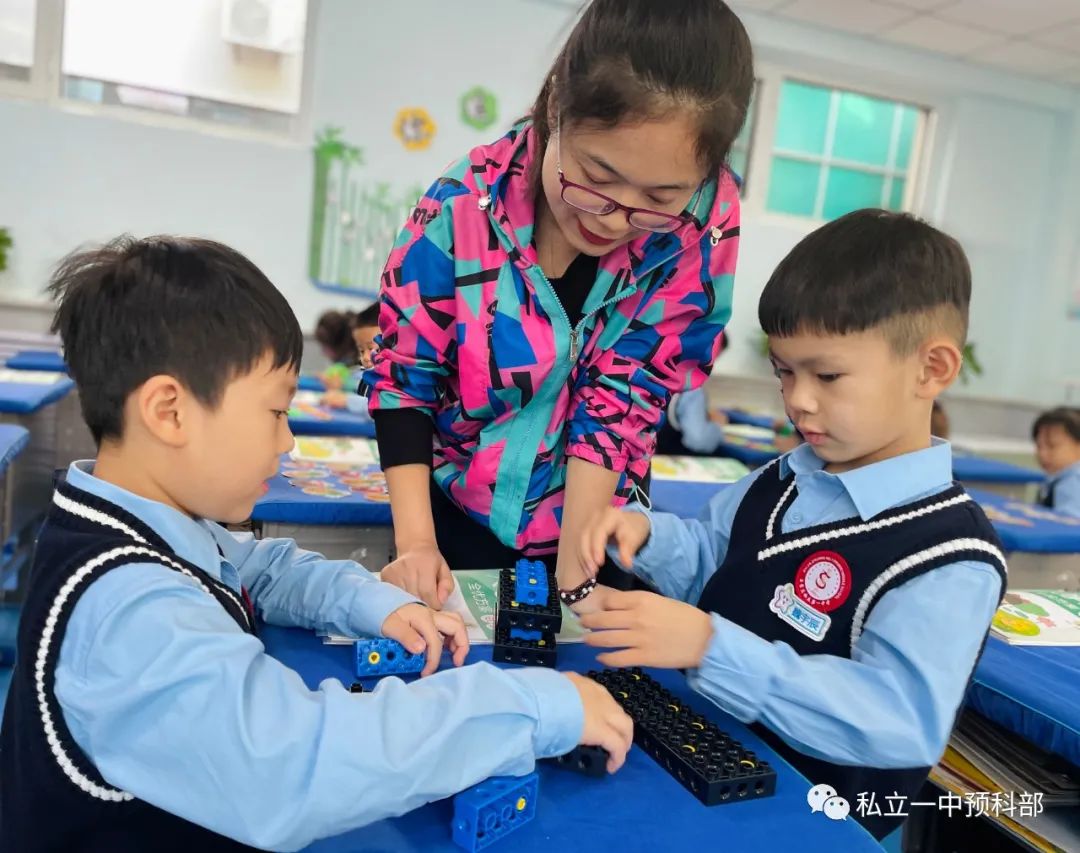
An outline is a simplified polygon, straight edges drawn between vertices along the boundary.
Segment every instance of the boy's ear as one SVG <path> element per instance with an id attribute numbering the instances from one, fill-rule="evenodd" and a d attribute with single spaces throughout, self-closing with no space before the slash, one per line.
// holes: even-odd
<path id="1" fill-rule="evenodd" d="M 955 341 L 946 336 L 928 339 L 919 349 L 920 371 L 916 395 L 924 399 L 934 399 L 947 389 L 958 377 L 962 361 L 962 353 Z"/>
<path id="2" fill-rule="evenodd" d="M 188 430 L 188 411 L 191 401 L 191 393 L 174 377 L 163 374 L 151 377 L 132 394 L 130 415 L 138 419 L 144 429 L 155 438 L 170 447 L 177 448 L 184 446 L 189 439 Z"/>

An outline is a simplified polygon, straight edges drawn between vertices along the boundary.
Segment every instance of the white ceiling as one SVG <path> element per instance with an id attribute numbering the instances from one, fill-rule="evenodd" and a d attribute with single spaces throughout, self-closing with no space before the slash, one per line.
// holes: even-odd
<path id="1" fill-rule="evenodd" d="M 737 11 L 747 10 L 874 38 L 1068 85 L 1080 86 L 1080 0 L 729 0 Z"/>

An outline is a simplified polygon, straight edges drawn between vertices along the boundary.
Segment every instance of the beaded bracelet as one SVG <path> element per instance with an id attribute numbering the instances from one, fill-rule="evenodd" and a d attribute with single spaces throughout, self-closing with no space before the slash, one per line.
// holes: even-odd
<path id="1" fill-rule="evenodd" d="M 580 601 L 587 597 L 597 587 L 597 582 L 595 578 L 589 578 L 580 585 L 570 590 L 559 590 L 559 596 L 562 602 L 568 605 L 571 605 Z"/>

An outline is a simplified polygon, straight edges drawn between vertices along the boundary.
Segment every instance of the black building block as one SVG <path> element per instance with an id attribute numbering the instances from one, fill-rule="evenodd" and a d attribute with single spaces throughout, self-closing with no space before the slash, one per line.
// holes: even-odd
<path id="1" fill-rule="evenodd" d="M 527 640 L 511 637 L 509 628 L 497 626 L 494 634 L 493 661 L 536 666 L 555 667 L 557 654 L 555 636 L 550 632 L 544 632 L 540 640 Z"/>
<path id="2" fill-rule="evenodd" d="M 517 580 L 516 569 L 504 569 L 500 571 L 496 623 L 499 628 L 516 628 L 524 630 L 538 630 L 555 634 L 562 629 L 562 611 L 554 572 L 549 572 L 546 597 L 542 603 L 532 604 L 517 600 Z"/>
<path id="3" fill-rule="evenodd" d="M 766 797 L 775 794 L 776 772 L 772 767 L 638 668 L 586 673 L 589 677 L 606 687 L 634 721 L 634 742 L 707 806 Z"/>
<path id="4" fill-rule="evenodd" d="M 593 746 L 579 745 L 570 752 L 563 755 L 544 760 L 544 763 L 579 773 L 592 778 L 603 778 L 606 774 L 606 765 L 610 754 L 600 746 Z"/>

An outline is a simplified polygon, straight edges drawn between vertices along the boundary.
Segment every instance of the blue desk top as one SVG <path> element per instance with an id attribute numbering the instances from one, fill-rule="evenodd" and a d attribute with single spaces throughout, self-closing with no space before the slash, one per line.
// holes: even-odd
<path id="1" fill-rule="evenodd" d="M 326 390 L 325 384 L 321 377 L 311 374 L 302 374 L 298 380 L 298 390 L 303 391 L 308 391 L 321 392 Z"/>
<path id="2" fill-rule="evenodd" d="M 1018 551 L 1038 553 L 1080 553 L 1080 519 L 1062 515 L 1037 505 L 968 487 L 967 492 L 978 501 L 993 524 L 1007 551 Z"/>
<path id="3" fill-rule="evenodd" d="M 384 477 L 377 463 L 360 467 L 312 465 L 305 469 L 310 473 L 297 475 L 304 467 L 291 462 L 285 457 L 282 471 L 270 481 L 268 491 L 255 505 L 251 515 L 253 521 L 313 525 L 391 526 L 392 518 Z"/>
<path id="4" fill-rule="evenodd" d="M 1045 475 L 1039 471 L 994 459 L 964 454 L 953 453 L 953 470 L 955 478 L 962 482 L 974 482 L 1022 484 L 1040 483 L 1045 479 Z"/>
<path id="5" fill-rule="evenodd" d="M 19 414 L 32 414 L 49 404 L 60 400 L 75 388 L 75 383 L 65 375 L 58 373 L 49 373 L 13 370 L 0 368 L 0 413 Z"/>
<path id="6" fill-rule="evenodd" d="M 10 464 L 26 446 L 29 440 L 29 432 L 23 427 L 12 424 L 0 424 L 0 476 L 4 473 Z"/>
<path id="7" fill-rule="evenodd" d="M 67 366 L 63 358 L 58 352 L 50 350 L 25 350 L 8 359 L 5 366 L 12 369 L 40 371 L 67 372 Z"/>
<path id="8" fill-rule="evenodd" d="M 967 700 L 971 708 L 1035 744 L 1080 766 L 1080 647 L 1013 646 L 992 636 L 988 641 L 976 669 Z"/>
<path id="9" fill-rule="evenodd" d="M 730 423 L 735 424 L 756 426 L 769 429 L 773 429 L 777 418 L 773 416 L 765 415 L 732 408 L 728 408 L 723 410 L 728 417 Z"/>
<path id="10" fill-rule="evenodd" d="M 296 435 L 362 437 L 375 438 L 375 425 L 369 417 L 352 413 L 346 410 L 341 410 L 318 406 L 319 416 L 313 416 L 305 411 L 297 412 L 291 410 L 288 419 L 290 430 Z"/>
<path id="11" fill-rule="evenodd" d="M 637 839 L 633 849 L 678 850 L 717 849 L 718 845 L 728 850 L 796 850 L 800 853 L 880 851 L 879 847 L 852 817 L 838 823 L 810 810 L 806 798 L 810 784 L 739 723 L 690 690 L 677 672 L 650 673 L 772 764 L 778 772 L 777 794 L 762 800 L 705 807 L 650 758 L 635 747 L 619 774 L 599 780 L 540 765 L 540 794 L 536 818 L 496 849 L 543 853 L 627 848 L 627 838 Z M 452 801 L 443 799 L 399 818 L 386 820 L 306 848 L 310 853 L 360 850 L 427 851 L 456 850 L 450 839 Z M 311 689 L 328 676 L 349 684 L 354 680 L 354 652 L 349 646 L 324 646 L 311 632 L 265 626 L 260 635 L 269 653 L 297 671 Z M 595 666 L 594 652 L 582 644 L 566 644 L 559 647 L 560 667 L 583 671 Z M 470 651 L 469 662 L 491 659 L 491 646 L 476 646 Z"/>

